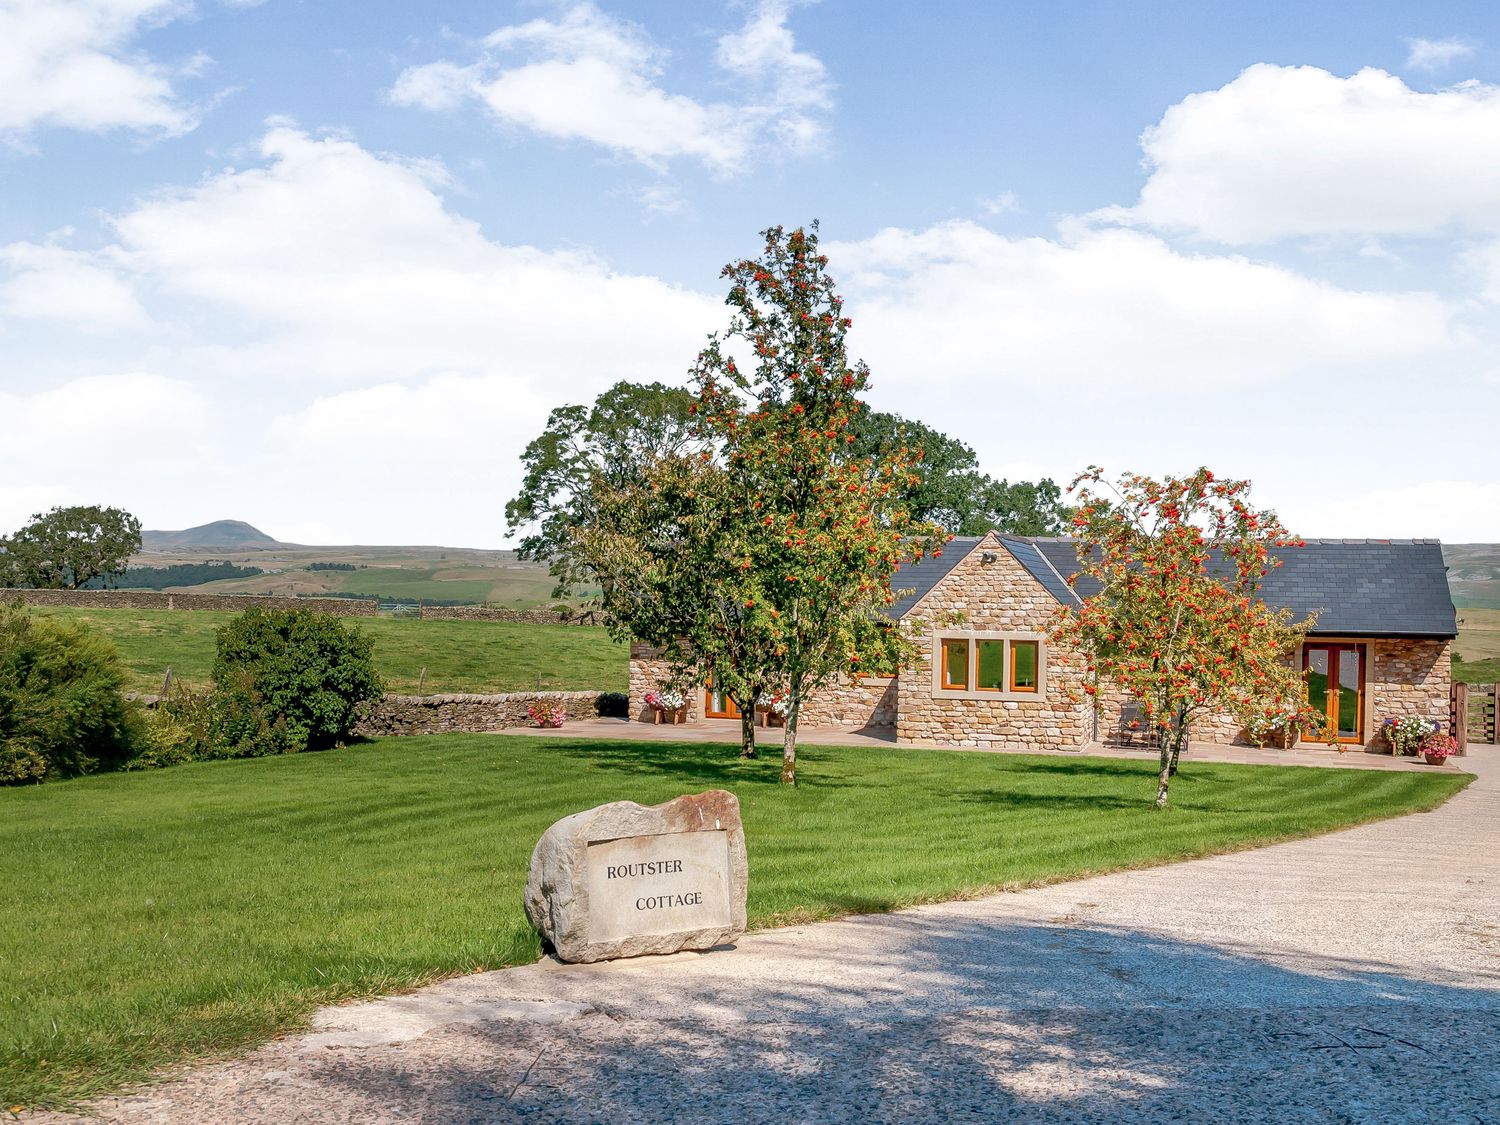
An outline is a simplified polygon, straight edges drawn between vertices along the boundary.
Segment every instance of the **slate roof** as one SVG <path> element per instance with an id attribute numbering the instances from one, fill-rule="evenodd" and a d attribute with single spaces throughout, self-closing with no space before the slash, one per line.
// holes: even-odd
<path id="1" fill-rule="evenodd" d="M 885 611 L 890 617 L 899 619 L 906 613 L 980 543 L 981 537 L 971 536 L 960 536 L 943 546 L 941 555 L 925 557 L 919 561 L 901 566 L 891 580 L 892 591 L 908 591 Z"/>
<path id="2" fill-rule="evenodd" d="M 1451 598 L 1439 541 L 1431 539 L 1408 540 L 1308 539 L 1306 546 L 1275 551 L 1283 564 L 1267 573 L 1260 594 L 1270 606 L 1291 608 L 1298 619 L 1318 610 L 1319 616 L 1311 635 L 1428 637 L 1449 638 L 1457 636 L 1455 610 Z M 1057 575 L 1067 578 L 1079 568 L 1075 544 L 1069 539 L 1005 537 L 1002 542 L 1025 568 L 1062 603 L 1074 600 L 1074 592 L 1086 598 L 1097 592 L 1097 584 L 1081 578 L 1071 590 L 1058 587 Z M 1210 569 L 1228 573 L 1227 566 L 1210 564 Z"/>

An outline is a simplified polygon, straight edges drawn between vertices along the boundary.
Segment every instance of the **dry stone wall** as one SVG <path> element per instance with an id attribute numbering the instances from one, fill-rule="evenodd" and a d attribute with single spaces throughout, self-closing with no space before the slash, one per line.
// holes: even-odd
<path id="1" fill-rule="evenodd" d="M 590 618 L 585 620 L 577 616 L 565 617 L 555 611 L 547 609 L 521 610 L 481 606 L 424 606 L 419 608 L 419 616 L 424 619 L 496 621 L 535 624 L 571 624 L 591 626 L 602 626 L 604 622 Z"/>
<path id="2" fill-rule="evenodd" d="M 58 590 L 0 589 L 0 600 L 18 598 L 28 605 L 98 609 L 207 610 L 240 612 L 253 607 L 281 609 L 308 609 L 341 617 L 370 617 L 377 615 L 378 603 L 374 600 L 263 595 L 180 593 L 136 590 Z"/>
<path id="3" fill-rule="evenodd" d="M 493 694 L 455 694 L 418 696 L 388 695 L 365 705 L 353 733 L 365 737 L 451 733 L 485 733 L 536 725 L 528 711 L 534 705 L 550 708 L 563 707 L 569 720 L 593 719 L 599 715 L 600 692 L 536 692 Z"/>
<path id="4" fill-rule="evenodd" d="M 898 677 L 897 741 L 978 747 L 1052 749 L 1081 746 L 1092 739 L 1094 715 L 1083 691 L 1082 661 L 1058 646 L 1046 645 L 1045 694 L 1036 699 L 980 699 L 944 695 L 933 690 L 934 639 L 941 624 L 943 632 L 1010 632 L 1046 634 L 1058 603 L 992 535 L 983 540 L 913 608 L 908 618 L 919 619 L 919 663 Z M 950 630 L 947 622 L 962 617 Z"/>

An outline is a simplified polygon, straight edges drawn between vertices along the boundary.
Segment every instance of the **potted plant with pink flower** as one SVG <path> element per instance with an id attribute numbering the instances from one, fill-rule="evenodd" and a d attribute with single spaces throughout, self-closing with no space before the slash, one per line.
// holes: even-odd
<path id="1" fill-rule="evenodd" d="M 559 728 L 563 726 L 567 717 L 565 708 L 561 706 L 549 706 L 541 704 L 533 704 L 528 709 L 528 713 L 532 721 L 540 728 Z"/>
<path id="2" fill-rule="evenodd" d="M 1422 742 L 1421 747 L 1424 759 L 1428 764 L 1440 766 L 1446 764 L 1448 758 L 1458 753 L 1459 745 L 1457 738 L 1450 734 L 1440 730 L 1432 733 Z"/>

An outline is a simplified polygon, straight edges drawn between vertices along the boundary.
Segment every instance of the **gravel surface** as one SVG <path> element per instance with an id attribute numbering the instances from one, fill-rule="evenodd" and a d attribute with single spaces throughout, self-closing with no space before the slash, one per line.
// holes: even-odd
<path id="1" fill-rule="evenodd" d="M 1500 1122 L 1500 749 L 1478 748 L 1461 764 L 1480 779 L 1439 810 L 1271 848 L 976 900 L 749 935 L 731 949 L 586 966 L 536 965 L 460 978 L 402 997 L 320 1011 L 310 1032 L 94 1108 L 109 1122 L 774 1122 L 929 1121 Z"/>

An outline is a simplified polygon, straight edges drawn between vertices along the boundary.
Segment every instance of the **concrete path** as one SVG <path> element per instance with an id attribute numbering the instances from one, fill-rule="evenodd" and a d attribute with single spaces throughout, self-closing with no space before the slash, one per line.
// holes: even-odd
<path id="1" fill-rule="evenodd" d="M 1183 752 L 1189 761 L 1308 766 L 1322 768 L 1351 768 L 1430 772 L 1434 768 L 1419 758 L 1395 757 L 1388 753 L 1355 747 L 1342 752 L 1322 746 L 1304 746 L 1289 750 L 1259 749 L 1252 746 L 1194 742 Z M 561 728 L 506 729 L 499 734 L 560 738 L 597 738 L 698 743 L 711 742 L 740 743 L 739 720 L 708 719 L 677 725 L 661 725 L 617 719 L 572 720 Z M 900 743 L 900 749 L 958 751 L 1055 756 L 1091 756 L 1156 760 L 1155 749 L 1108 746 L 1098 742 L 1075 748 L 1051 750 L 965 747 L 933 742 Z M 898 747 L 891 728 L 813 728 L 799 732 L 798 745 L 879 746 Z M 780 728 L 757 730 L 757 744 L 763 756 L 780 755 L 782 743 Z M 1452 759 L 1451 768 L 1464 770 L 1465 757 Z"/>
<path id="2" fill-rule="evenodd" d="M 1465 763 L 1480 779 L 1439 810 L 1271 848 L 977 900 L 749 935 L 731 949 L 594 966 L 537 965 L 461 978 L 408 996 L 321 1011 L 312 1032 L 97 1108 L 106 1122 L 710 1122 L 1085 1121 L 1298 1122 L 1500 1121 L 1500 748 L 1479 748 Z M 838 841 L 829 841 L 828 863 L 839 863 Z"/>

